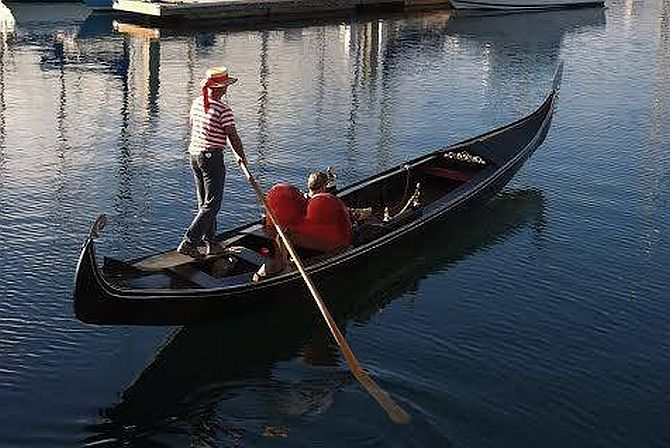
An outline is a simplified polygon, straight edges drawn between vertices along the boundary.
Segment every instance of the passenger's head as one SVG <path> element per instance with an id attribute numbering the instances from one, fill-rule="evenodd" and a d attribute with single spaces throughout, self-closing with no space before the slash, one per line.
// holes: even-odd
<path id="1" fill-rule="evenodd" d="M 307 184 L 308 190 L 308 194 L 310 197 L 316 194 L 326 192 L 326 188 L 328 183 L 330 179 L 327 173 L 320 171 L 310 173 Z"/>
<path id="2" fill-rule="evenodd" d="M 308 178 L 308 196 L 312 196 L 319 193 L 327 193 L 336 194 L 337 190 L 336 180 L 337 176 L 333 167 L 329 167 L 324 171 L 311 172 Z"/>

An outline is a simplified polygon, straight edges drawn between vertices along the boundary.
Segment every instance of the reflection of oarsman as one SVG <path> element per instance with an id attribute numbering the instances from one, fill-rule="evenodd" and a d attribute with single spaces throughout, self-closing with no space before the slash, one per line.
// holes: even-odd
<path id="1" fill-rule="evenodd" d="M 202 86 L 202 95 L 194 100 L 190 111 L 191 135 L 189 150 L 191 167 L 194 175 L 198 201 L 198 212 L 186 232 L 177 250 L 179 253 L 197 258 L 201 257 L 196 246 L 203 240 L 206 245 L 208 254 L 221 252 L 225 249 L 214 241 L 216 230 L 216 217 L 221 205 L 225 176 L 224 153 L 228 139 L 237 157 L 246 163 L 246 158 L 241 140 L 236 129 L 232 109 L 221 100 L 229 85 L 235 83 L 238 79 L 229 76 L 227 68 L 221 67 L 208 70 Z"/>

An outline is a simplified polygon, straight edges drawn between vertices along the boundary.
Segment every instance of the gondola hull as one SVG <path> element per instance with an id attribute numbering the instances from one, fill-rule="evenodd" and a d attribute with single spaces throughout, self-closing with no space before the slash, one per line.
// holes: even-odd
<path id="1" fill-rule="evenodd" d="M 448 153 L 453 154 L 464 149 L 488 159 L 488 166 L 457 186 L 407 215 L 378 236 L 368 239 L 346 251 L 307 264 L 307 271 L 317 287 L 327 289 L 383 256 L 386 251 L 433 231 L 439 232 L 441 225 L 475 205 L 484 203 L 503 188 L 543 141 L 549 128 L 556 99 L 560 72 L 559 68 L 552 90 L 543 103 L 536 111 L 518 121 L 483 135 L 418 158 L 401 167 L 395 168 L 357 183 L 338 194 L 345 200 L 356 196 L 358 192 L 374 188 L 383 192 L 380 186 L 407 171 L 441 173 L 446 170 L 435 166 Z M 86 323 L 103 324 L 171 325 L 224 320 L 289 298 L 310 297 L 300 273 L 293 271 L 256 283 L 250 281 L 235 285 L 218 287 L 159 289 L 119 288 L 107 279 L 96 261 L 94 231 L 82 248 L 75 278 L 74 293 L 74 307 L 77 318 Z"/>

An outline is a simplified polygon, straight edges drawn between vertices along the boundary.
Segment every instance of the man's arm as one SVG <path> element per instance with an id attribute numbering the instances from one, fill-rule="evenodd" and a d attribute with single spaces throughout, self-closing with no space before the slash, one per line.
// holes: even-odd
<path id="1" fill-rule="evenodd" d="M 234 125 L 229 125 L 224 127 L 224 130 L 227 135 L 231 145 L 236 155 L 246 164 L 247 162 L 246 156 L 244 151 L 242 142 L 240 138 Z"/>

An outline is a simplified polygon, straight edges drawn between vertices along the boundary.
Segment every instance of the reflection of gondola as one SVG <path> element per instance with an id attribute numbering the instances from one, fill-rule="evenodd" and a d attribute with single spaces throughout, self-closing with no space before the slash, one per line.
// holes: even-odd
<path id="1" fill-rule="evenodd" d="M 551 92 L 540 107 L 531 114 L 513 123 L 467 141 L 432 152 L 345 188 L 337 194 L 347 206 L 356 208 L 369 207 L 372 216 L 356 228 L 351 245 L 345 249 L 324 254 L 312 253 L 305 258 L 306 270 L 322 283 L 335 283 L 389 247 L 423 229 L 430 223 L 446 219 L 469 206 L 486 201 L 506 184 L 543 141 L 549 128 L 560 78 L 559 69 Z M 76 274 L 74 295 L 77 318 L 90 323 L 132 323 L 139 324 L 192 323 L 198 321 L 218 319 L 240 312 L 246 312 L 268 304 L 271 296 L 301 295 L 304 285 L 298 271 L 290 270 L 255 283 L 250 277 L 265 260 L 257 254 L 273 242 L 260 221 L 222 233 L 220 238 L 224 245 L 241 249 L 225 256 L 223 270 L 219 258 L 213 257 L 198 260 L 170 251 L 132 261 L 108 260 L 103 270 L 98 267 L 95 256 L 95 240 L 104 221 L 101 216 L 94 226 L 82 250 Z"/>
<path id="2" fill-rule="evenodd" d="M 338 368 L 325 367 L 291 375 L 291 380 L 280 381 L 274 373 L 278 363 L 298 357 L 307 363 L 328 366 L 337 364 L 336 349 L 327 345 L 329 340 L 321 335 L 311 308 L 298 306 L 304 299 L 296 298 L 294 303 L 280 305 L 249 318 L 230 322 L 224 326 L 184 327 L 172 336 L 131 385 L 124 391 L 120 402 L 103 411 L 104 422 L 89 427 L 88 443 L 105 440 L 128 446 L 152 446 L 148 439 L 169 433 L 197 432 L 204 426 L 215 427 L 215 438 L 226 437 L 236 424 L 234 415 L 242 409 L 246 417 L 252 416 L 262 433 L 264 426 L 285 423 L 292 416 L 323 412 L 332 400 L 335 392 L 352 379 Z M 388 257 L 365 274 L 328 291 L 333 298 L 333 314 L 340 322 L 365 319 L 416 285 L 430 274 L 499 242 L 526 227 L 541 228 L 544 214 L 544 199 L 539 191 L 530 189 L 505 192 L 483 207 L 475 209 L 442 227 L 442 236 L 429 241 L 419 238 L 405 242 L 394 249 L 403 259 L 402 268 L 391 263 L 400 257 Z M 355 291 L 355 295 L 342 291 Z"/>

